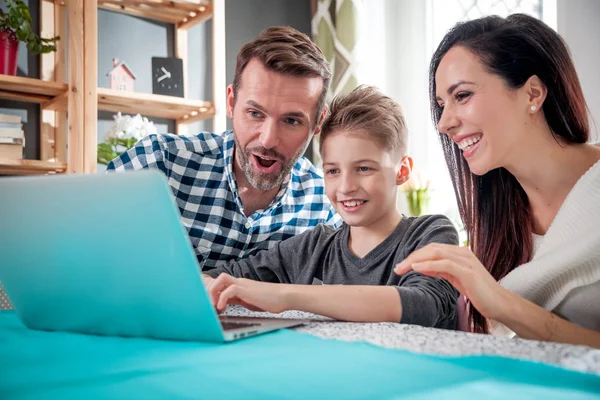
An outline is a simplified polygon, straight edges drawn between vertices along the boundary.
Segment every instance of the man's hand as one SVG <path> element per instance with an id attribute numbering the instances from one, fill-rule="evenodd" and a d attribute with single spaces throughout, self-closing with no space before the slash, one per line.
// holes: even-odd
<path id="1" fill-rule="evenodd" d="M 260 282 L 242 278 L 235 278 L 227 274 L 223 273 L 213 280 L 207 285 L 208 292 L 213 304 L 219 313 L 224 311 L 228 304 L 234 304 L 241 305 L 253 311 L 264 311 L 274 313 L 279 313 L 288 309 L 284 300 L 284 285 L 282 284 Z"/>

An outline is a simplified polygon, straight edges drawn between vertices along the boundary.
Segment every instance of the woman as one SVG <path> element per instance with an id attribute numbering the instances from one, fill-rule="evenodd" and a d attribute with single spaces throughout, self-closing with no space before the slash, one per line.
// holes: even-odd
<path id="1" fill-rule="evenodd" d="M 508 328 L 520 337 L 600 347 L 600 149 L 588 144 L 589 132 L 587 108 L 575 69 L 566 46 L 559 35 L 539 20 L 516 13 L 505 19 L 494 16 L 459 24 L 446 35 L 433 56 L 430 68 L 430 96 L 433 120 L 439 131 L 463 222 L 467 231 L 470 248 L 432 244 L 415 252 L 398 265 L 396 272 L 400 274 L 412 269 L 428 275 L 446 278 L 468 299 L 468 329 L 478 332 L 499 331 Z"/>

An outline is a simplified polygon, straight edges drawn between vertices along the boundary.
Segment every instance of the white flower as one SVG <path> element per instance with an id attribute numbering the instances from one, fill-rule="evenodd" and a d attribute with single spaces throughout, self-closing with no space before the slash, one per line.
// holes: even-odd
<path id="1" fill-rule="evenodd" d="M 115 121 L 110 130 L 105 134 L 105 141 L 112 138 L 121 139 L 133 139 L 140 140 L 141 138 L 151 134 L 156 134 L 157 132 L 156 128 L 152 122 L 138 114 L 136 116 L 132 117 L 128 115 L 122 116 L 120 112 L 114 116 Z"/>

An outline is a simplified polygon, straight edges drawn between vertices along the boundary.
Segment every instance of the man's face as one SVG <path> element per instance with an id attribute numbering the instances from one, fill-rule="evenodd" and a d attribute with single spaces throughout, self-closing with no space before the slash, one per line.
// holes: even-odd
<path id="1" fill-rule="evenodd" d="M 316 119 L 317 104 L 323 88 L 323 80 L 319 77 L 298 77 L 288 76 L 266 70 L 258 60 L 254 59 L 248 63 L 241 76 L 241 84 L 235 99 L 232 84 L 228 88 L 228 115 L 232 120 L 236 147 L 235 152 L 236 167 L 241 170 L 252 187 L 259 190 L 270 190 L 280 186 L 298 159 L 302 156 L 314 134 L 318 134 L 319 130 Z"/>

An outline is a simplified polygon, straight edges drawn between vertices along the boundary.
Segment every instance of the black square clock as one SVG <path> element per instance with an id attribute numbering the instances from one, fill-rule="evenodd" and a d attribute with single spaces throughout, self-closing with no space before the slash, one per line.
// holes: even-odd
<path id="1" fill-rule="evenodd" d="M 152 88 L 153 94 L 157 94 L 184 97 L 183 76 L 183 64 L 181 59 L 169 57 L 152 57 Z"/>

